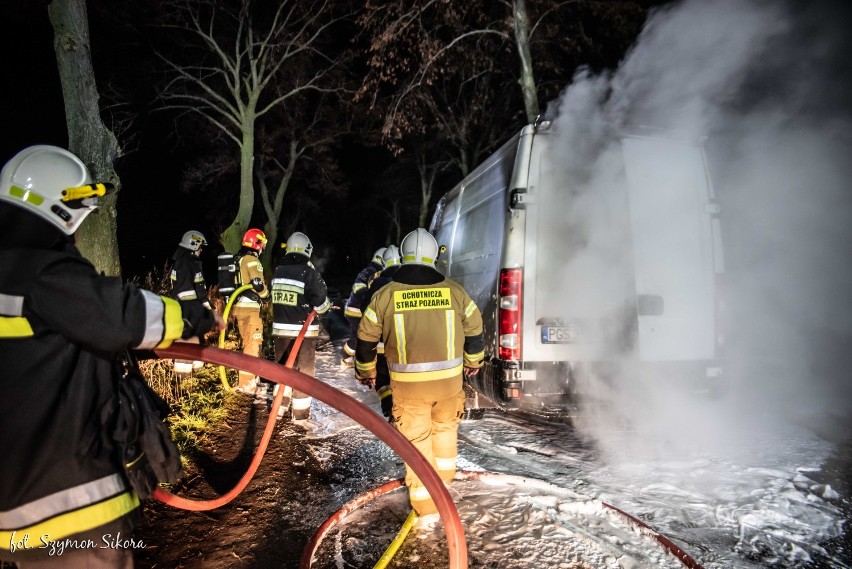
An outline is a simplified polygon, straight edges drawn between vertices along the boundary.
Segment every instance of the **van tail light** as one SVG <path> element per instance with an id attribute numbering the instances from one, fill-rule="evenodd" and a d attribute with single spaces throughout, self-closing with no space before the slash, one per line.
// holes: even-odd
<path id="1" fill-rule="evenodd" d="M 500 273 L 498 319 L 499 324 L 498 333 L 499 346 L 498 351 L 498 358 L 505 360 L 521 360 L 522 289 L 523 269 L 502 269 Z"/>

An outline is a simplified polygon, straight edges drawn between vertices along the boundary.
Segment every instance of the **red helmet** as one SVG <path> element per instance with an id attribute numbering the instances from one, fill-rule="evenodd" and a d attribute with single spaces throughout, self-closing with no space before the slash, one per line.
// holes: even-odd
<path id="1" fill-rule="evenodd" d="M 259 252 L 263 250 L 267 242 L 267 238 L 264 233 L 264 232 L 259 229 L 253 228 L 244 233 L 242 245 Z"/>

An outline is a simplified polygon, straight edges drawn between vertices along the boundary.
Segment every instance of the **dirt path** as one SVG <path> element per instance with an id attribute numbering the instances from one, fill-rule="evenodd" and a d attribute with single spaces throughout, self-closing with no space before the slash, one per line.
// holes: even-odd
<path id="1" fill-rule="evenodd" d="M 143 526 L 136 533 L 146 546 L 135 551 L 136 568 L 272 568 L 297 567 L 304 545 L 319 524 L 312 526 L 304 516 L 286 515 L 308 504 L 322 485 L 318 479 L 326 475 L 308 457 L 305 445 L 299 443 L 303 429 L 288 421 L 277 423 L 266 454 L 255 476 L 244 491 L 232 503 L 208 512 L 191 512 L 174 508 L 155 500 L 145 501 Z M 251 404 L 246 396 L 235 396 L 228 402 L 229 418 L 192 460 L 184 478 L 173 490 L 175 494 L 192 499 L 210 499 L 229 491 L 246 471 L 266 423 L 266 411 Z"/>

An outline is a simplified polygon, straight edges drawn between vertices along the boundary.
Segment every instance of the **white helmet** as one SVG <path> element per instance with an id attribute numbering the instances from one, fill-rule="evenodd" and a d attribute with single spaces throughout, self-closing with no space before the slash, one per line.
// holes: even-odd
<path id="1" fill-rule="evenodd" d="M 200 231 L 191 230 L 184 234 L 179 244 L 180 246 L 195 252 L 202 247 L 206 246 L 207 242 L 204 235 Z"/>
<path id="2" fill-rule="evenodd" d="M 298 232 L 294 232 L 288 237 L 286 244 L 286 253 L 298 253 L 310 258 L 313 248 L 311 241 L 304 233 Z"/>
<path id="3" fill-rule="evenodd" d="M 402 241 L 400 246 L 402 258 L 402 264 L 412 264 L 425 265 L 434 267 L 438 254 L 438 247 L 437 242 L 433 236 L 426 230 L 422 228 L 418 228 L 405 236 Z"/>
<path id="4" fill-rule="evenodd" d="M 381 247 L 375 251 L 374 255 L 371 262 L 374 262 L 384 267 L 384 261 L 383 256 L 387 248 L 385 247 Z"/>
<path id="5" fill-rule="evenodd" d="M 384 267 L 389 267 L 399 265 L 401 261 L 401 258 L 399 249 L 396 245 L 390 244 L 385 250 L 382 255 Z"/>
<path id="6" fill-rule="evenodd" d="M 99 206 L 99 197 L 113 192 L 115 187 L 110 184 L 93 184 L 89 171 L 79 158 L 65 149 L 48 145 L 38 145 L 25 148 L 9 160 L 0 172 L 0 199 L 21 207 L 47 220 L 67 235 L 73 234 L 89 213 Z"/>

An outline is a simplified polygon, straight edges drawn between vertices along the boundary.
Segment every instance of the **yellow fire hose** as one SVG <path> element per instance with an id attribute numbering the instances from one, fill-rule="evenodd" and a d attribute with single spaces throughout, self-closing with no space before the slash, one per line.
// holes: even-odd
<path id="1" fill-rule="evenodd" d="M 229 316 L 231 308 L 234 302 L 242 292 L 253 288 L 251 284 L 245 284 L 236 289 L 227 302 L 223 314 L 223 319 L 225 323 L 224 330 L 220 331 L 218 343 L 219 349 L 224 348 L 224 344 Z M 225 367 L 220 365 L 218 366 L 219 374 L 223 387 L 226 392 L 233 391 L 228 382 Z"/>
<path id="2" fill-rule="evenodd" d="M 381 557 L 374 566 L 374 569 L 384 569 L 390 562 L 404 541 L 417 517 L 416 511 L 412 510 L 394 539 Z"/>

